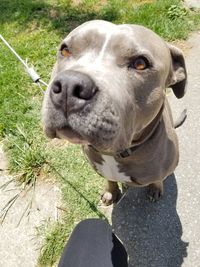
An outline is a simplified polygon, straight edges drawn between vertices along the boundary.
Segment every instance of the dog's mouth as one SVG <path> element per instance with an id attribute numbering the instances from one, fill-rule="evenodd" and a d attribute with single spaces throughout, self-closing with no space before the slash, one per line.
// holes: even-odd
<path id="1" fill-rule="evenodd" d="M 69 126 L 65 126 L 65 127 L 59 129 L 47 128 L 44 129 L 45 133 L 49 138 L 54 139 L 52 138 L 66 139 L 70 142 L 74 144 L 89 144 L 89 142 L 83 138 L 80 134 L 75 131 Z"/>
<path id="2" fill-rule="evenodd" d="M 47 107 L 44 107 L 43 112 L 43 119 L 44 131 L 47 137 L 52 139 L 54 138 L 67 139 L 69 142 L 77 144 L 90 144 L 99 149 L 106 149 L 112 147 L 119 135 L 120 129 L 120 118 L 117 111 L 115 107 L 108 97 L 107 97 L 100 93 L 98 98 L 85 106 L 79 111 L 66 113 L 61 109 L 56 108 L 52 102 L 49 98 Z"/>

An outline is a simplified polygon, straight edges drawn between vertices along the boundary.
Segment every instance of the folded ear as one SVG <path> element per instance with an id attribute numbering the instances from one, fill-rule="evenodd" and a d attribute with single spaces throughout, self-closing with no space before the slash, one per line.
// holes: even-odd
<path id="1" fill-rule="evenodd" d="M 168 82 L 168 87 L 171 87 L 174 93 L 177 98 L 182 98 L 184 95 L 186 91 L 187 75 L 184 57 L 182 51 L 174 46 L 168 44 L 170 50 L 171 58 L 172 66 L 171 64 L 171 69 Z"/>

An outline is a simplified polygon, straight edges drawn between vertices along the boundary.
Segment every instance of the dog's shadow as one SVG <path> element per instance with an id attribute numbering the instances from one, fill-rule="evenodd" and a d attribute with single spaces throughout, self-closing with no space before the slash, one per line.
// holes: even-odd
<path id="1" fill-rule="evenodd" d="M 159 201 L 155 203 L 151 203 L 147 198 L 146 189 L 142 188 L 131 188 L 116 206 L 114 207 L 112 215 L 112 223 L 114 231 L 123 243 L 127 250 L 129 257 L 129 263 L 131 267 L 180 267 L 182 264 L 184 259 L 187 255 L 187 246 L 188 244 L 181 240 L 182 232 L 182 226 L 176 210 L 177 190 L 177 186 L 175 176 L 171 175 L 164 181 L 164 197 Z"/>

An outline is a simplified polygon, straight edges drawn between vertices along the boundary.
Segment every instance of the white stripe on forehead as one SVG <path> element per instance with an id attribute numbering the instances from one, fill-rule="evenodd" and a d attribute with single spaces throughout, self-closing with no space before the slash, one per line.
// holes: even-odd
<path id="1" fill-rule="evenodd" d="M 99 52 L 98 56 L 95 55 L 95 58 L 91 58 L 92 53 L 90 52 L 87 53 L 78 60 L 79 63 L 82 64 L 87 63 L 87 62 L 92 60 L 92 63 L 96 62 L 95 63 L 96 67 L 97 65 L 102 63 L 103 57 L 105 53 L 105 51 L 111 38 L 113 33 L 117 31 L 112 29 L 114 28 L 110 29 L 110 30 L 106 32 L 102 31 L 103 32 L 99 31 L 99 33 L 105 33 L 105 40 L 100 51 Z M 115 24 L 114 26 L 116 26 Z"/>
<path id="2" fill-rule="evenodd" d="M 112 33 L 110 33 L 106 35 L 105 41 L 99 54 L 98 60 L 101 61 L 103 57 L 104 53 L 110 39 L 111 39 Z"/>
<path id="3" fill-rule="evenodd" d="M 94 22 L 89 22 L 82 25 L 81 25 L 72 31 L 67 37 L 67 38 L 71 37 L 71 34 L 73 37 L 73 34 L 78 35 L 91 30 L 96 30 L 97 33 L 102 34 L 103 34 L 105 39 L 99 52 L 93 59 L 93 56 L 92 51 L 89 51 L 77 61 L 79 64 L 84 65 L 89 63 L 87 62 L 92 62 L 92 64 L 99 65 L 99 67 L 102 63 L 105 53 L 110 41 L 115 33 L 119 32 L 120 29 L 126 29 L 130 30 L 130 27 L 127 25 L 116 25 L 109 22 L 101 21 L 96 21 Z"/>
<path id="4" fill-rule="evenodd" d="M 109 42 L 115 32 L 116 33 L 118 30 L 119 32 L 119 27 L 122 28 L 127 29 L 131 29 L 126 25 L 118 25 L 118 28 L 117 25 L 113 25 L 117 27 L 113 27 L 111 31 L 107 32 L 104 44 L 103 45 L 98 58 L 98 61 L 101 61 L 104 55 L 104 54 Z"/>
<path id="5" fill-rule="evenodd" d="M 101 34 L 105 34 L 105 40 L 99 53 L 98 57 L 95 57 L 93 63 L 95 60 L 95 63 L 99 63 L 101 62 L 108 43 L 111 38 L 113 32 L 116 32 L 117 25 L 114 24 L 109 22 L 99 20 L 95 21 L 87 22 L 79 26 L 69 33 L 65 40 L 72 37 L 74 34 L 74 36 L 85 33 L 86 31 L 86 33 L 91 30 L 95 30 L 97 33 Z M 80 64 L 84 64 L 85 63 L 89 60 L 91 60 L 91 53 L 86 53 L 85 55 L 81 57 L 78 61 Z"/>

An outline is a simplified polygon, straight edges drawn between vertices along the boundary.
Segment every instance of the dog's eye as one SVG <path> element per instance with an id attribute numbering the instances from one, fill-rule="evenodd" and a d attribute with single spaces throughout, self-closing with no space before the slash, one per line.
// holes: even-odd
<path id="1" fill-rule="evenodd" d="M 61 55 L 64 57 L 69 57 L 71 54 L 68 48 L 64 43 L 61 47 L 60 52 L 61 50 Z"/>
<path id="2" fill-rule="evenodd" d="M 134 61 L 129 64 L 129 68 L 133 68 L 137 70 L 143 70 L 147 69 L 150 65 L 147 59 L 143 57 L 138 57 L 138 58 L 134 60 Z"/>

